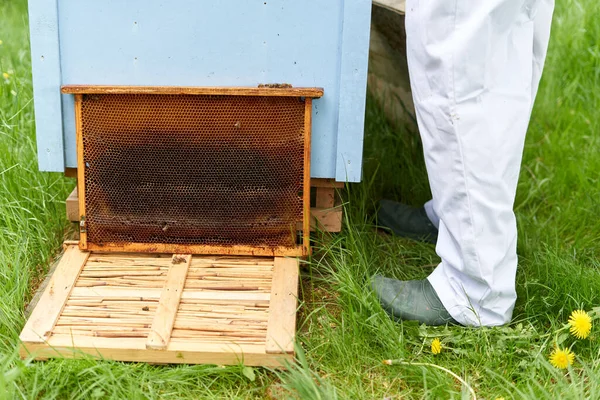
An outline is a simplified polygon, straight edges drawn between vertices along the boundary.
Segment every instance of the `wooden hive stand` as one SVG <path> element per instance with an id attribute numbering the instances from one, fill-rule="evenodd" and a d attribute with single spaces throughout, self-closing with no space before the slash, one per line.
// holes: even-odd
<path id="1" fill-rule="evenodd" d="M 111 360 L 159 363 L 214 364 L 238 364 L 280 367 L 293 358 L 298 287 L 298 259 L 281 257 L 213 256 L 84 252 L 75 244 L 66 244 L 64 254 L 50 278 L 20 335 L 22 343 L 20 354 L 23 358 L 45 359 L 54 357 L 75 358 L 87 355 Z"/>

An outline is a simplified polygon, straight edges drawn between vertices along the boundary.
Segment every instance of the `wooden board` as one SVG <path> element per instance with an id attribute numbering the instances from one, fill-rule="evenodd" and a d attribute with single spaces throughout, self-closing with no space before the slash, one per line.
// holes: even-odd
<path id="1" fill-rule="evenodd" d="M 74 246 L 70 246 L 65 252 L 61 260 L 39 300 L 38 305 L 33 311 L 24 328 L 21 334 L 21 339 L 33 343 L 43 343 L 50 335 L 63 309 L 64 305 L 77 281 L 78 277 L 88 258 L 89 254 L 81 252 Z"/>
<path id="2" fill-rule="evenodd" d="M 74 222 L 79 222 L 79 209 L 78 198 L 77 187 L 75 187 L 71 193 L 70 193 L 65 202 L 66 204 L 66 212 L 67 220 Z"/>
<path id="3" fill-rule="evenodd" d="M 170 340 L 176 316 L 181 299 L 192 255 L 180 255 L 174 254 L 172 258 L 171 265 L 167 276 L 165 285 L 162 292 L 150 331 L 146 345 L 147 349 L 165 350 Z"/>
<path id="4" fill-rule="evenodd" d="M 238 364 L 279 367 L 293 358 L 294 329 L 290 330 L 295 323 L 298 276 L 298 260 L 293 258 L 209 256 L 184 256 L 185 262 L 174 265 L 171 254 L 105 253 L 83 252 L 75 245 L 67 245 L 65 254 L 21 334 L 20 356 L 41 359 L 60 357 L 75 358 L 85 355 L 123 361 L 138 361 L 158 363 L 179 363 Z M 267 339 L 269 333 L 284 345 L 278 351 Z M 176 296 L 166 294 L 166 288 L 180 290 Z M 163 341 L 154 342 L 154 332 L 158 333 Z M 276 292 L 276 301 L 272 302 L 272 294 Z"/>
<path id="5" fill-rule="evenodd" d="M 302 226 L 303 238 L 302 242 L 305 256 L 310 255 L 311 253 L 310 238 L 310 197 L 311 191 L 310 182 L 311 178 L 310 174 L 311 154 L 311 134 L 312 102 L 312 98 L 306 98 L 305 101 L 304 124 L 304 165 L 303 188 L 303 224 Z"/>
<path id="6" fill-rule="evenodd" d="M 157 94 L 180 95 L 220 95 L 243 96 L 267 96 L 300 97 L 319 98 L 323 96 L 323 88 L 265 87 L 195 87 L 173 86 L 115 86 L 93 85 L 66 85 L 61 87 L 61 92 L 67 94 Z"/>
<path id="7" fill-rule="evenodd" d="M 294 342 L 296 326 L 296 313 L 298 290 L 298 264 L 295 259 L 283 258 L 276 258 L 274 263 L 273 278 L 270 300 L 270 311 L 267 330 L 266 353 L 279 353 L 283 352 L 292 354 L 294 351 Z"/>

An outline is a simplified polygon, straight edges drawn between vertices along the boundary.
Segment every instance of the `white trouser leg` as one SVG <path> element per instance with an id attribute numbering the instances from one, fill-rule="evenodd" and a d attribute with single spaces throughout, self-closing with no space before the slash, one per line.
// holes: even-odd
<path id="1" fill-rule="evenodd" d="M 411 84 L 433 198 L 429 206 L 430 218 L 439 218 L 439 233 L 436 251 L 443 261 L 428 278 L 446 308 L 457 321 L 465 325 L 500 325 L 510 321 L 516 297 L 515 282 L 517 263 L 516 247 L 517 231 L 513 207 L 526 131 L 546 52 L 553 8 L 553 0 L 408 0 L 406 20 L 407 50 Z"/>

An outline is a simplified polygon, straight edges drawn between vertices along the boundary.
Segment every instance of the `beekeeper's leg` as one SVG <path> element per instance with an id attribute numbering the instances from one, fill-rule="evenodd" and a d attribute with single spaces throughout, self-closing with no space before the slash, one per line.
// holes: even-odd
<path id="1" fill-rule="evenodd" d="M 515 301 L 516 247 L 517 232 L 513 207 L 525 135 L 547 48 L 553 5 L 552 1 L 533 0 L 529 1 L 501 0 L 476 1 L 408 0 L 407 5 L 407 49 L 412 88 L 433 197 L 432 210 L 439 223 L 437 251 L 443 261 L 428 278 L 442 303 L 454 319 L 465 325 L 499 325 L 510 321 Z"/>

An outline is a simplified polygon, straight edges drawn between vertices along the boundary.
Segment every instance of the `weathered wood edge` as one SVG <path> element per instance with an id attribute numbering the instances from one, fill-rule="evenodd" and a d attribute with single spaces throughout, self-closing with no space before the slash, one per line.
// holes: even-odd
<path id="1" fill-rule="evenodd" d="M 197 87 L 175 86 L 118 86 L 96 85 L 66 85 L 61 87 L 61 92 L 65 94 L 136 94 L 191 95 L 219 95 L 242 96 L 262 96 L 285 97 L 300 97 L 319 98 L 323 96 L 324 90 L 321 88 L 315 88 L 294 87 L 290 88 L 250 87 Z"/>
<path id="2" fill-rule="evenodd" d="M 267 353 L 271 354 L 276 353 L 287 353 L 292 354 L 294 350 L 296 327 L 296 315 L 298 291 L 298 286 L 299 264 L 297 259 L 276 257 L 274 261 L 274 265 L 270 300 L 266 342 L 265 348 Z"/>
<path id="3" fill-rule="evenodd" d="M 165 284 L 163 288 L 146 343 L 146 349 L 165 350 L 169 343 L 186 280 L 190 264 L 193 256 L 188 254 L 186 255 L 173 255 L 171 265 L 168 272 Z"/>
<path id="4" fill-rule="evenodd" d="M 69 246 L 65 251 L 48 284 L 39 299 L 37 304 L 26 323 L 20 335 L 20 339 L 24 342 L 37 343 L 43 343 L 47 338 L 57 321 L 66 301 L 72 290 L 78 277 L 89 256 L 89 253 L 80 251 L 76 246 Z"/>

